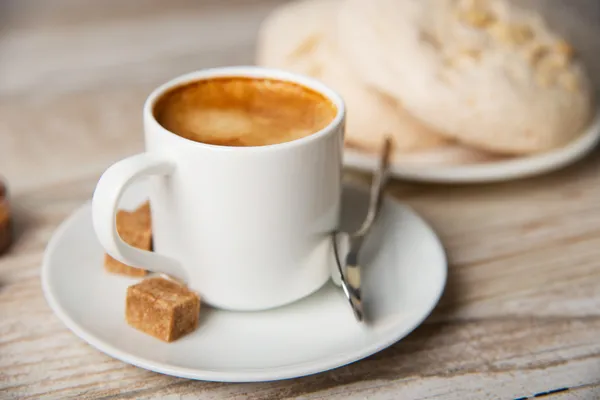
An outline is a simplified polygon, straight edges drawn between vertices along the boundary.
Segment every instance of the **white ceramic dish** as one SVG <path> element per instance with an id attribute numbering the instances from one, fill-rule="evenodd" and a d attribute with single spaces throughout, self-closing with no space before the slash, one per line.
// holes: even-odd
<path id="1" fill-rule="evenodd" d="M 464 165 L 446 165 L 434 162 L 422 163 L 416 162 L 394 162 L 390 167 L 390 173 L 397 178 L 415 181 L 435 183 L 488 183 L 535 176 L 562 168 L 579 160 L 593 150 L 600 140 L 600 110 L 586 131 L 574 141 L 563 147 L 550 152 L 524 157 Z M 347 148 L 344 153 L 344 164 L 348 167 L 366 171 L 372 171 L 376 164 L 376 157 Z"/>
<path id="2" fill-rule="evenodd" d="M 446 282 L 447 266 L 444 250 L 433 230 L 412 210 L 391 199 L 386 198 L 379 221 L 364 247 L 364 295 L 368 323 L 363 325 L 356 322 L 341 290 L 330 283 L 311 296 L 288 306 L 261 312 L 229 312 L 205 307 L 201 312 L 200 326 L 197 331 L 173 343 L 166 344 L 133 329 L 124 321 L 124 304 L 126 288 L 137 280 L 106 274 L 102 267 L 102 249 L 94 234 L 89 203 L 72 214 L 56 231 L 47 247 L 42 268 L 42 285 L 47 301 L 58 317 L 78 336 L 100 351 L 128 363 L 157 372 L 186 378 L 217 381 L 264 381 L 291 378 L 317 373 L 351 363 L 388 347 L 408 334 L 428 316 L 438 301 Z M 367 193 L 356 189 L 346 189 L 344 195 L 343 228 L 352 230 L 361 221 L 367 202 Z M 123 206 L 133 207 L 145 199 L 144 185 L 135 185 L 125 196 Z"/>

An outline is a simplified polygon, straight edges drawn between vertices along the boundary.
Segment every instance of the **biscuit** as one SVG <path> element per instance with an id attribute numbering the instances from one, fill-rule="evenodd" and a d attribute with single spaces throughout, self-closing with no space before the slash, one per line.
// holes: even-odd
<path id="1" fill-rule="evenodd" d="M 562 146 L 580 134 L 592 116 L 593 108 L 592 88 L 583 67 L 571 45 L 550 30 L 538 15 L 519 8 L 518 4 L 497 0 L 346 0 L 338 11 L 337 28 L 342 55 L 359 78 L 401 102 L 406 110 L 440 134 L 477 148 L 492 152 L 517 155 L 541 152 Z"/>
<path id="2" fill-rule="evenodd" d="M 346 134 L 345 138 L 347 146 L 361 148 L 369 152 L 378 152 L 384 141 L 386 135 L 391 135 L 394 153 L 414 152 L 448 145 L 449 141 L 426 127 L 419 121 L 413 117 L 396 101 L 391 97 L 363 85 L 359 81 L 345 65 L 332 42 L 320 54 L 320 73 L 316 76 L 339 93 L 344 99 L 347 109 Z"/>
<path id="3" fill-rule="evenodd" d="M 335 30 L 331 27 L 341 0 L 304 0 L 284 5 L 277 9 L 264 21 L 259 34 L 257 50 L 257 63 L 264 66 L 280 68 L 315 77 L 334 89 L 343 97 L 347 108 L 347 117 L 345 138 L 347 146 L 370 152 L 377 152 L 382 144 L 385 135 L 391 135 L 395 152 L 406 152 L 432 148 L 449 144 L 449 141 L 426 127 L 408 113 L 393 99 L 361 84 L 357 77 L 346 67 L 344 60 L 340 58 L 335 37 Z"/>

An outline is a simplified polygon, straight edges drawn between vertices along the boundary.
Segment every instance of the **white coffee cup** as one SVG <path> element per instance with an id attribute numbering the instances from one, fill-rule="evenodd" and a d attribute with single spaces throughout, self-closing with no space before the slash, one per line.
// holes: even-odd
<path id="1" fill-rule="evenodd" d="M 99 240 L 109 255 L 126 264 L 179 278 L 201 294 L 204 301 L 216 307 L 231 310 L 262 310 L 291 303 L 316 291 L 330 278 L 331 247 L 329 233 L 337 228 L 339 222 L 345 106 L 340 96 L 317 80 L 287 72 L 259 67 L 227 67 L 199 71 L 176 78 L 153 91 L 145 103 L 143 111 L 146 152 L 121 160 L 107 169 L 98 182 L 92 203 L 94 227 Z M 299 84 L 322 94 L 338 108 L 333 121 L 321 131 L 294 141 L 273 145 L 253 147 L 233 147 L 209 145 L 189 140 L 166 130 L 157 122 L 153 114 L 154 103 L 169 89 L 189 82 L 220 77 L 270 78 Z M 125 243 L 117 234 L 115 218 L 121 196 L 132 182 L 143 176 L 149 176 L 154 252 L 139 250 Z"/>

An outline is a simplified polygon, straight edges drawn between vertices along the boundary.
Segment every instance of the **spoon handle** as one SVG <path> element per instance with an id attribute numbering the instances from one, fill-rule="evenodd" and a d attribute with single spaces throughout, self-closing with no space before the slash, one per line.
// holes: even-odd
<path id="1" fill-rule="evenodd" d="M 379 212 L 382 200 L 382 193 L 387 181 L 388 174 L 389 158 L 391 147 L 391 140 L 387 137 L 379 160 L 379 164 L 373 178 L 370 193 L 370 197 L 367 215 L 360 229 L 349 237 L 349 250 L 345 259 L 345 271 L 340 270 L 342 277 L 342 287 L 351 305 L 355 316 L 358 321 L 363 321 L 364 315 L 362 300 L 362 272 L 362 268 L 358 258 L 364 239 L 369 232 L 374 223 Z"/>
<path id="2" fill-rule="evenodd" d="M 370 190 L 370 200 L 367 215 L 359 230 L 352 235 L 355 237 L 363 237 L 368 233 L 376 219 L 381 205 L 383 190 L 388 179 L 388 175 L 389 161 L 391 149 L 391 139 L 386 136 L 383 149 L 380 155 L 378 166 L 373 178 L 373 181 Z"/>

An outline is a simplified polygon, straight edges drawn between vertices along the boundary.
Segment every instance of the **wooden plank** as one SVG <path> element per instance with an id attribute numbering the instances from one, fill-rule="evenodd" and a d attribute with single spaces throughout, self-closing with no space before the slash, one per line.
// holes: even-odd
<path id="1" fill-rule="evenodd" d="M 524 395 L 523 387 L 530 391 L 548 389 L 550 383 L 571 386 L 594 383 L 600 373 L 600 349 L 596 333 L 600 327 L 598 308 L 590 305 L 600 293 L 598 281 L 590 273 L 598 274 L 598 264 L 594 262 L 574 268 L 569 253 L 597 260 L 597 242 L 578 249 L 585 241 L 564 242 L 555 249 L 518 253 L 511 264 L 522 265 L 523 270 L 497 272 L 501 266 L 495 261 L 452 266 L 451 274 L 459 277 L 449 283 L 448 293 L 457 296 L 448 298 L 429 321 L 405 340 L 385 351 L 366 360 L 325 374 L 284 382 L 235 386 L 183 381 L 147 372 L 118 362 L 96 352 L 70 334 L 48 310 L 39 291 L 39 264 L 43 247 L 55 226 L 79 204 L 89 198 L 95 180 L 84 180 L 45 186 L 16 196 L 17 218 L 28 226 L 10 255 L 0 260 L 3 289 L 0 293 L 0 314 L 4 316 L 0 329 L 0 372 L 5 393 L 20 397 L 37 396 L 44 392 L 55 397 L 75 396 L 83 389 L 90 396 L 113 395 L 125 390 L 132 399 L 143 395 L 161 397 L 168 394 L 192 395 L 200 390 L 221 398 L 245 396 L 251 391 L 272 398 L 307 396 L 351 396 L 392 395 L 399 390 L 417 393 L 422 385 L 445 395 L 466 398 L 464 388 L 491 391 L 504 390 L 511 381 L 511 396 Z M 460 231 L 465 240 L 451 244 L 450 252 L 467 251 L 488 224 L 487 219 L 474 219 L 468 230 Z M 537 279 L 527 280 L 526 275 L 557 281 L 559 291 L 539 284 Z M 540 313 L 540 305 L 549 300 L 553 301 L 553 307 Z M 464 201 L 456 213 L 466 213 L 470 205 Z M 420 204 L 425 213 L 439 203 Z M 587 296 L 571 297 L 585 288 Z M 577 312 L 577 303 L 589 313 Z M 515 281 L 514 276 L 523 272 L 523 278 Z M 469 280 L 463 287 L 456 284 L 462 280 Z M 508 225 L 507 236 L 516 228 Z M 549 261 L 556 262 L 556 267 L 548 268 Z M 553 207 L 541 211 L 556 212 Z M 557 229 L 569 236 L 569 230 Z M 540 211 L 538 219 L 547 215 Z M 408 202 L 416 201 L 408 195 Z"/>

